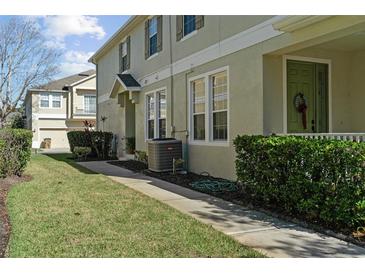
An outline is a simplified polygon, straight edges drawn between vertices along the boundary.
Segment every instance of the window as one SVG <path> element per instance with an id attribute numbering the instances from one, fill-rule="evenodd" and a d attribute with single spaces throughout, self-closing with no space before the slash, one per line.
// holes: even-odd
<path id="1" fill-rule="evenodd" d="M 155 98 L 154 94 L 150 94 L 152 95 L 147 95 L 147 139 L 153 139 L 154 137 L 154 131 L 155 113 Z"/>
<path id="2" fill-rule="evenodd" d="M 120 72 L 123 72 L 129 69 L 130 69 L 130 36 L 127 36 L 125 40 L 119 45 L 119 66 Z"/>
<path id="3" fill-rule="evenodd" d="M 166 138 L 166 96 L 165 91 L 160 91 L 162 92 L 157 93 L 158 97 L 158 104 L 159 102 L 158 111 L 159 120 L 158 118 L 159 131 L 158 134 L 159 138 Z"/>
<path id="4" fill-rule="evenodd" d="M 43 108 L 48 108 L 49 106 L 49 94 L 41 94 L 40 97 L 40 106 Z"/>
<path id="5" fill-rule="evenodd" d="M 227 81 L 227 76 L 226 72 L 221 72 L 210 77 L 211 82 L 212 92 L 212 114 L 213 118 L 212 120 L 213 140 L 227 140 Z"/>
<path id="6" fill-rule="evenodd" d="M 157 17 L 154 17 L 149 20 L 149 27 L 148 31 L 149 35 L 149 56 L 153 55 L 153 54 L 157 53 Z"/>
<path id="7" fill-rule="evenodd" d="M 58 95 L 52 95 L 52 108 L 60 108 L 61 106 L 61 95 L 57 94 Z"/>
<path id="8" fill-rule="evenodd" d="M 191 110 L 190 127 L 191 137 L 192 141 L 217 142 L 226 142 L 228 139 L 228 75 L 227 70 L 218 70 L 218 73 L 208 73 L 198 77 L 197 79 L 190 81 L 190 112 Z"/>
<path id="9" fill-rule="evenodd" d="M 166 138 L 166 113 L 167 109 L 166 102 L 166 91 L 157 91 L 156 92 L 152 92 L 146 95 L 146 139 L 162 138 Z"/>
<path id="10" fill-rule="evenodd" d="M 54 93 L 56 94 L 51 94 L 45 93 L 47 94 L 41 94 L 40 97 L 40 107 L 43 108 L 61 108 L 61 104 L 62 96 L 61 94 Z"/>
<path id="11" fill-rule="evenodd" d="M 126 42 L 123 42 L 121 45 L 121 59 L 122 57 L 121 66 L 121 70 L 122 72 L 126 70 L 127 70 L 127 55 L 128 51 L 127 50 L 127 46 L 128 46 Z"/>
<path id="12" fill-rule="evenodd" d="M 205 140 L 205 87 L 204 78 L 196 80 L 192 83 L 193 110 L 193 139 L 196 140 Z"/>
<path id="13" fill-rule="evenodd" d="M 85 95 L 84 98 L 84 112 L 87 113 L 92 113 L 92 114 L 96 113 L 96 96 L 94 95 Z"/>
<path id="14" fill-rule="evenodd" d="M 184 36 L 185 36 L 194 31 L 195 29 L 196 31 L 196 20 L 195 15 L 184 15 L 183 18 L 183 28 Z"/>
<path id="15" fill-rule="evenodd" d="M 205 22 L 204 15 L 176 15 L 176 41 L 178 41 L 182 40 L 185 36 L 190 37 L 189 33 L 190 34 L 197 33 L 198 30 L 204 27 Z"/>

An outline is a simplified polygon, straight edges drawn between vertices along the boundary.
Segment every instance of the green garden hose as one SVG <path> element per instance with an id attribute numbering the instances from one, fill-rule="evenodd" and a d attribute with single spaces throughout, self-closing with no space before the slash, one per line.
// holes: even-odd
<path id="1" fill-rule="evenodd" d="M 223 192 L 233 192 L 238 190 L 238 188 L 236 184 L 232 182 L 228 181 L 217 181 L 207 180 L 203 180 L 201 181 L 197 181 L 190 184 L 193 188 L 199 191 L 204 192 L 212 192 L 216 193 Z"/>

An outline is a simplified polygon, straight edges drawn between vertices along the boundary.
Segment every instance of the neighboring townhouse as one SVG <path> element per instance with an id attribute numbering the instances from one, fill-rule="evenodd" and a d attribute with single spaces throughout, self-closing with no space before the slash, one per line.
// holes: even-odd
<path id="1" fill-rule="evenodd" d="M 95 123 L 96 115 L 96 77 L 95 70 L 90 70 L 54 81 L 40 87 L 28 90 L 25 99 L 25 110 L 26 114 L 27 128 L 33 130 L 33 139 L 32 148 L 39 148 L 45 147 L 46 141 L 50 139 L 51 144 L 51 148 L 69 148 L 67 136 L 67 132 L 73 130 L 83 130 L 83 122 L 87 120 Z"/>
<path id="2" fill-rule="evenodd" d="M 192 172 L 208 172 L 214 176 L 235 179 L 235 153 L 232 140 L 239 134 L 295 134 L 341 138 L 364 138 L 365 124 L 365 16 L 208 16 L 173 16 L 133 16 L 89 59 L 97 66 L 97 127 L 101 129 L 114 132 L 118 137 L 118 155 L 123 157 L 125 149 L 125 137 L 136 137 L 136 150 L 147 150 L 147 140 L 155 138 L 173 137 L 184 141 L 184 158 Z"/>

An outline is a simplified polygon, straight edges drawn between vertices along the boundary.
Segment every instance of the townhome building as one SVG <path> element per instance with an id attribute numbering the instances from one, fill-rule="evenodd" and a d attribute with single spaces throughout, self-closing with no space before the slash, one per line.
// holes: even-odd
<path id="1" fill-rule="evenodd" d="M 126 154 L 125 143 L 126 137 L 135 137 L 137 150 L 147 151 L 147 143 L 150 139 L 172 137 L 183 141 L 184 158 L 189 170 L 197 173 L 206 172 L 214 176 L 235 179 L 235 154 L 233 139 L 238 135 L 246 134 L 252 135 L 289 134 L 301 135 L 313 138 L 331 138 L 364 140 L 365 122 L 365 16 L 213 16 L 191 15 L 158 16 L 133 16 L 88 60 L 96 65 L 97 128 L 116 133 L 118 144 L 118 157 Z"/>
<path id="2" fill-rule="evenodd" d="M 24 102 L 27 128 L 33 131 L 33 135 L 32 148 L 50 148 L 57 148 L 68 149 L 69 145 L 67 137 L 67 132 L 73 130 L 84 130 L 83 122 L 86 120 L 95 123 L 96 121 L 96 77 L 95 70 L 90 70 L 53 81 L 37 88 L 28 89 Z"/>

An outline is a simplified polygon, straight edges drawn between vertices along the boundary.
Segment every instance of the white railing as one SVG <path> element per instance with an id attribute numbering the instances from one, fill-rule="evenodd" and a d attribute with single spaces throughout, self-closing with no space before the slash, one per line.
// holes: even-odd
<path id="1" fill-rule="evenodd" d="M 357 142 L 365 142 L 365 133 L 289 133 L 287 134 L 281 134 L 279 135 L 284 135 L 301 136 L 305 138 L 312 139 L 324 139 L 341 140 L 345 140 Z"/>

